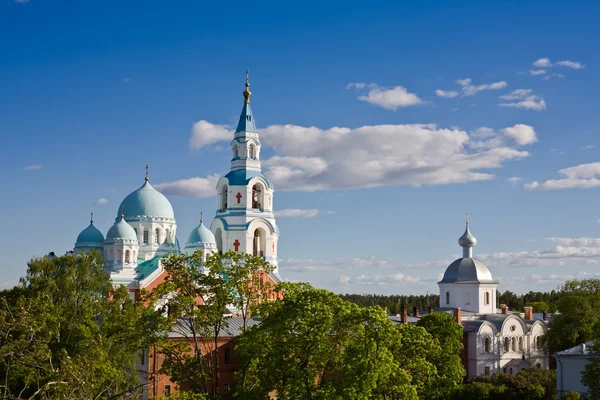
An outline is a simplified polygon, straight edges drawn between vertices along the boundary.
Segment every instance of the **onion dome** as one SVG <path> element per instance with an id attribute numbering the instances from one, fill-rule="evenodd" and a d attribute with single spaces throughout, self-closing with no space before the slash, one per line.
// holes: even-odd
<path id="1" fill-rule="evenodd" d="M 186 243 L 186 247 L 191 247 L 195 245 L 204 244 L 216 244 L 216 240 L 214 234 L 203 224 L 203 220 L 201 217 L 200 224 L 195 228 L 194 228 L 190 234 Z"/>
<path id="2" fill-rule="evenodd" d="M 90 221 L 90 225 L 81 232 L 78 236 L 76 242 L 76 246 L 80 247 L 84 245 L 97 245 L 102 246 L 104 241 L 104 237 L 102 233 L 94 226 L 93 221 L 93 213 Z"/>
<path id="3" fill-rule="evenodd" d="M 122 241 L 137 244 L 137 235 L 133 227 L 132 227 L 124 220 L 124 216 L 122 215 L 109 230 L 106 237 L 106 241 Z"/>
<path id="4" fill-rule="evenodd" d="M 126 219 L 129 220 L 137 218 L 144 218 L 174 220 L 174 212 L 171 204 L 165 196 L 151 186 L 146 171 L 145 183 L 138 189 L 128 195 L 121 203 L 119 210 L 124 210 Z"/>
<path id="5" fill-rule="evenodd" d="M 461 258 L 456 260 L 448 266 L 442 280 L 438 283 L 498 283 L 498 281 L 493 278 L 491 273 L 486 265 L 482 261 L 475 258 L 469 258 Z"/>
<path id="6" fill-rule="evenodd" d="M 461 247 L 466 248 L 474 247 L 477 243 L 477 241 L 475 237 L 470 233 L 468 220 L 467 219 L 466 225 L 466 229 L 463 235 L 458 239 L 458 243 Z"/>

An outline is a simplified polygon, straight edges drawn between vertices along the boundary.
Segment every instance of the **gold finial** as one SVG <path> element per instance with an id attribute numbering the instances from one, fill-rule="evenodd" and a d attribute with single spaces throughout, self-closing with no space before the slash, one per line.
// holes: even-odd
<path id="1" fill-rule="evenodd" d="M 91 224 L 93 224 L 93 212 L 91 212 L 90 223 Z"/>
<path id="2" fill-rule="evenodd" d="M 146 182 L 150 180 L 149 179 L 148 173 L 149 167 L 147 163 L 146 166 L 146 171 L 145 180 Z"/>
<path id="3" fill-rule="evenodd" d="M 249 71 L 247 68 L 246 73 L 246 79 L 245 86 L 246 88 L 243 93 L 246 105 L 250 103 L 250 99 L 251 93 L 249 89 L 250 84 L 249 83 Z"/>
<path id="4" fill-rule="evenodd" d="M 468 226 L 469 222 L 469 214 L 470 213 L 466 212 L 466 223 Z"/>
<path id="5" fill-rule="evenodd" d="M 125 215 L 124 214 L 124 205 L 122 205 L 121 208 L 121 219 L 124 219 Z"/>
<path id="6" fill-rule="evenodd" d="M 203 222 L 203 212 L 201 212 L 200 221 L 201 225 Z"/>

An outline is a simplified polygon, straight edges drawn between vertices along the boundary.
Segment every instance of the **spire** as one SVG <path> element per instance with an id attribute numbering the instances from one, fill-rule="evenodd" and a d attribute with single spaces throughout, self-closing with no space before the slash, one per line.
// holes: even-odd
<path id="1" fill-rule="evenodd" d="M 243 93 L 244 97 L 244 104 L 236 131 L 236 133 L 241 132 L 256 132 L 256 127 L 253 115 L 251 110 L 250 103 L 250 99 L 251 93 L 249 89 L 250 84 L 248 78 L 249 72 L 250 71 L 246 70 L 246 81 L 245 85 L 246 87 Z"/>
<path id="2" fill-rule="evenodd" d="M 147 182 L 149 181 L 149 177 L 148 172 L 149 168 L 148 164 L 146 164 L 146 168 L 145 181 Z"/>
<path id="3" fill-rule="evenodd" d="M 458 240 L 459 245 L 463 248 L 463 258 L 472 258 L 472 247 L 476 246 L 477 241 L 475 237 L 471 234 L 469 228 L 469 224 L 468 213 L 466 213 L 466 228 L 464 233 Z"/>
<path id="4" fill-rule="evenodd" d="M 93 212 L 91 212 L 90 220 L 90 224 L 93 224 Z"/>
<path id="5" fill-rule="evenodd" d="M 203 212 L 201 212 L 200 219 L 200 224 L 204 223 L 203 222 Z"/>

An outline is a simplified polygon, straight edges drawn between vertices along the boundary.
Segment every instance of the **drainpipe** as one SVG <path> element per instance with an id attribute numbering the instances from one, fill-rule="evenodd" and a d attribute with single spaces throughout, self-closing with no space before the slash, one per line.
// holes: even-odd
<path id="1" fill-rule="evenodd" d="M 560 378 L 560 394 L 558 393 L 556 394 L 560 397 L 559 398 L 561 397 L 563 392 L 564 392 L 563 385 L 563 367 L 562 362 L 559 357 L 556 357 L 556 359 L 560 365 L 561 369 Z"/>

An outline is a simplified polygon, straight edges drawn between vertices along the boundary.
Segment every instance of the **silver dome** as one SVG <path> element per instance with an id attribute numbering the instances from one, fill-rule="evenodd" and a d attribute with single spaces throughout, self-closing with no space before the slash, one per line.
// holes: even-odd
<path id="1" fill-rule="evenodd" d="M 477 243 L 477 239 L 470 233 L 469 228 L 469 224 L 467 221 L 466 228 L 466 229 L 464 233 L 458 240 L 458 244 L 462 247 L 474 247 Z"/>
<path id="2" fill-rule="evenodd" d="M 438 283 L 498 283 L 498 281 L 492 277 L 492 275 L 488 268 L 482 261 L 475 258 L 466 257 L 458 259 L 451 263 L 446 270 L 442 280 Z"/>

